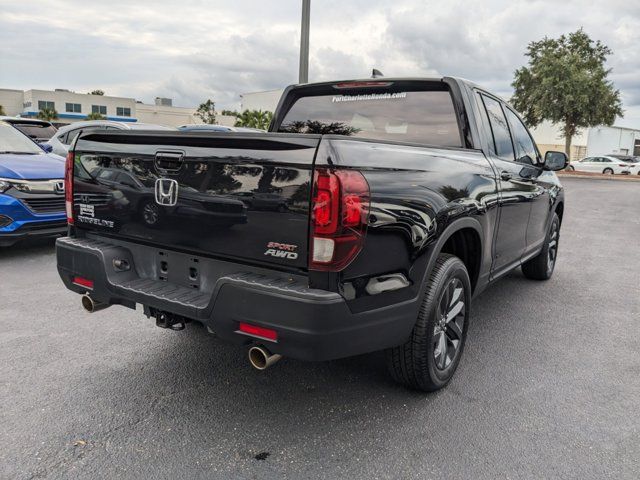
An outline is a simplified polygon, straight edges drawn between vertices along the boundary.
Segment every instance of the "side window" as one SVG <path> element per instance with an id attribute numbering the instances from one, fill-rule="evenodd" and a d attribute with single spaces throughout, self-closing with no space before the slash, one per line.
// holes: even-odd
<path id="1" fill-rule="evenodd" d="M 64 142 L 61 142 L 66 145 L 71 145 L 73 142 L 76 136 L 80 133 L 81 129 L 75 129 L 69 131 L 64 138 Z"/>
<path id="2" fill-rule="evenodd" d="M 602 158 L 601 157 L 600 162 L 607 163 L 612 163 L 612 160 L 608 158 Z"/>
<path id="3" fill-rule="evenodd" d="M 539 161 L 537 150 L 533 141 L 528 131 L 525 126 L 515 113 L 505 107 L 506 114 L 512 131 L 513 142 L 516 148 L 516 161 L 520 163 L 531 165 L 536 165 Z"/>
<path id="4" fill-rule="evenodd" d="M 505 160 L 514 161 L 514 152 L 508 125 L 505 117 L 499 102 L 489 97 L 482 95 L 483 102 L 487 112 L 493 135 L 497 156 Z"/>

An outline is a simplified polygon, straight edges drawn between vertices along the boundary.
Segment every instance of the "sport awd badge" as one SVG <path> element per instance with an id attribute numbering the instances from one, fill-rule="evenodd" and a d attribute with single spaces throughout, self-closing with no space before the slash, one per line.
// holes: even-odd
<path id="1" fill-rule="evenodd" d="M 297 245 L 279 243 L 277 242 L 269 242 L 267 245 L 267 249 L 264 255 L 279 258 L 294 260 L 298 258 L 298 254 L 296 251 L 298 247 Z"/>

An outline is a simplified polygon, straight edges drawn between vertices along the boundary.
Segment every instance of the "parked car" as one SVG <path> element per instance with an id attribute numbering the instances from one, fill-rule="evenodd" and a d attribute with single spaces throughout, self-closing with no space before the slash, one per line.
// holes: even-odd
<path id="1" fill-rule="evenodd" d="M 175 128 L 158 125 L 144 123 L 130 122 L 122 122 L 106 120 L 92 120 L 73 123 L 60 128 L 54 136 L 46 143 L 52 146 L 52 152 L 62 156 L 66 156 L 70 146 L 81 131 L 82 132 L 124 130 L 175 130 Z"/>
<path id="2" fill-rule="evenodd" d="M 640 175 L 640 157 L 628 155 L 610 154 L 609 157 L 612 157 L 622 161 L 625 163 L 629 164 L 629 174 L 634 175 Z"/>
<path id="3" fill-rule="evenodd" d="M 65 163 L 63 158 L 46 152 L 32 140 L 8 123 L 0 120 L 0 247 L 9 246 L 20 240 L 28 237 L 60 235 L 67 232 L 64 199 L 64 173 Z"/>
<path id="4" fill-rule="evenodd" d="M 155 177 L 151 175 L 141 175 L 140 170 L 137 174 L 123 169 L 101 167 L 87 173 L 95 180 L 96 188 L 92 189 L 91 203 L 98 214 L 108 215 L 113 212 L 114 228 L 119 228 L 129 220 L 132 214 L 142 221 L 145 227 L 156 228 L 162 226 L 166 222 L 170 222 L 175 226 L 185 219 L 196 219 L 203 225 L 229 226 L 245 223 L 247 218 L 245 205 L 239 200 L 202 193 L 193 188 L 185 187 L 180 191 L 185 205 L 178 205 L 172 208 L 163 208 L 156 202 L 155 185 Z"/>
<path id="5" fill-rule="evenodd" d="M 265 370 L 283 355 L 302 360 L 328 360 L 386 349 L 390 373 L 399 383 L 428 392 L 447 385 L 460 362 L 471 316 L 471 298 L 520 265 L 526 278 L 548 280 L 554 272 L 564 208 L 564 191 L 554 171 L 566 168 L 566 154 L 548 151 L 543 159 L 519 115 L 500 98 L 465 80 L 447 77 L 434 79 L 373 79 L 297 85 L 286 88 L 268 134 L 173 132 L 81 133 L 67 161 L 70 238 L 57 240 L 58 272 L 67 288 L 82 295 L 82 306 L 91 312 L 117 304 L 134 309 L 137 303 L 160 327 L 180 330 L 189 322 L 201 322 L 222 339 L 247 346 L 250 364 Z M 289 208 L 248 210 L 246 223 L 227 229 L 203 225 L 197 216 L 150 229 L 127 203 L 97 211 L 89 198 L 101 168 L 132 174 L 143 183 L 151 178 L 159 211 L 190 207 L 192 190 L 211 197 L 230 196 L 251 198 L 252 192 L 277 191 Z M 122 189 L 119 181 L 102 187 L 114 194 Z M 126 224 L 119 225 L 111 219 L 130 211 Z M 540 296 L 542 291 L 536 287 L 529 294 Z"/>
<path id="6" fill-rule="evenodd" d="M 568 171 L 578 171 L 599 173 L 606 174 L 630 174 L 630 164 L 627 162 L 609 155 L 610 156 L 599 156 L 587 157 L 577 162 L 572 162 L 568 167 Z"/>
<path id="7" fill-rule="evenodd" d="M 245 132 L 249 133 L 254 132 L 264 132 L 264 130 L 259 129 L 255 128 L 241 127 L 235 127 L 219 125 L 207 124 L 191 124 L 187 125 L 183 125 L 178 127 L 179 130 L 186 131 L 193 131 L 228 132 Z"/>
<path id="8" fill-rule="evenodd" d="M 50 122 L 42 120 L 18 117 L 0 116 L 0 121 L 3 121 L 11 125 L 19 130 L 37 143 L 45 143 L 56 133 L 57 129 Z"/>

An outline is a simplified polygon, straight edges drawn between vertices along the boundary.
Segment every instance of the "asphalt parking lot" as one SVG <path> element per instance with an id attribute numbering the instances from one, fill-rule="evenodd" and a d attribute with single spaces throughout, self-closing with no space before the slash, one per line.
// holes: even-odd
<path id="1" fill-rule="evenodd" d="M 474 302 L 470 332 L 463 361 L 448 389 L 430 396 L 405 390 L 390 381 L 380 353 L 314 365 L 286 359 L 265 373 L 250 369 L 243 349 L 222 344 L 202 328 L 192 327 L 180 333 L 160 330 L 140 312 L 114 307 L 89 316 L 80 307 L 80 297 L 64 289 L 56 274 L 53 242 L 41 242 L 0 251 L 0 402 L 0 478 L 598 478 L 640 478 L 640 183 L 566 178 L 567 203 L 555 277 L 546 283 L 527 281 L 518 270 L 492 287 Z"/>

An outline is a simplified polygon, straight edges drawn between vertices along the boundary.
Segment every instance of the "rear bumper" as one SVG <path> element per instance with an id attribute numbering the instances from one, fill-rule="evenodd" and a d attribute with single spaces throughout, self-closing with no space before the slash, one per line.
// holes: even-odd
<path id="1" fill-rule="evenodd" d="M 388 348 L 406 342 L 411 332 L 418 311 L 415 302 L 402 303 L 379 309 L 358 313 L 352 313 L 343 297 L 336 293 L 305 287 L 304 279 L 254 268 L 242 270 L 243 265 L 203 258 L 199 259 L 203 277 L 211 275 L 216 278 L 204 278 L 199 290 L 138 275 L 149 270 L 145 260 L 149 247 L 108 244 L 101 240 L 62 238 L 57 241 L 58 271 L 67 288 L 78 293 L 87 293 L 87 288 L 72 283 L 75 275 L 93 280 L 92 296 L 99 301 L 133 307 L 138 304 L 198 321 L 213 329 L 220 338 L 239 344 L 263 344 L 272 352 L 302 360 L 330 360 Z M 278 336 L 277 342 L 256 339 L 237 332 L 241 321 L 276 330 Z M 133 267 L 127 272 L 116 272 L 112 265 L 114 259 L 124 259 Z M 181 255 L 171 252 L 171 256 Z"/>
<path id="2" fill-rule="evenodd" d="M 38 214 L 34 213 L 21 202 L 17 199 L 9 195 L 0 194 L 0 220 L 4 220 L 0 224 L 4 224 L 0 228 L 0 246 L 9 246 L 20 240 L 28 238 L 54 236 L 66 234 L 67 228 L 66 215 L 64 211 L 56 213 Z"/>

